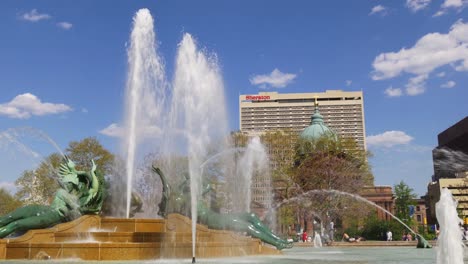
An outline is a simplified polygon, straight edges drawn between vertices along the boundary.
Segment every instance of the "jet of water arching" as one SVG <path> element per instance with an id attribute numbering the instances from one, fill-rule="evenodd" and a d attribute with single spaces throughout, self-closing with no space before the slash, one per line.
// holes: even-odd
<path id="1" fill-rule="evenodd" d="M 31 149 L 22 143 L 19 142 L 18 138 L 23 137 L 35 137 L 40 139 L 48 143 L 63 157 L 65 156 L 63 152 L 56 142 L 51 138 L 43 131 L 42 130 L 30 127 L 22 127 L 18 128 L 10 128 L 7 130 L 2 132 L 1 134 L 12 139 L 17 142 L 17 144 L 23 145 L 24 146 L 19 148 L 24 148 L 24 151 L 28 152 L 32 151 Z M 39 155 L 38 153 L 37 155 L 34 151 L 33 156 Z"/>
<path id="2" fill-rule="evenodd" d="M 160 118 L 165 102 L 166 87 L 164 73 L 164 67 L 162 61 L 156 52 L 156 48 L 155 35 L 153 25 L 153 19 L 148 9 L 139 9 L 133 19 L 133 27 L 130 38 L 130 45 L 128 49 L 128 72 L 126 90 L 125 108 L 124 141 L 124 155 L 126 158 L 127 197 L 126 206 L 126 217 L 129 218 L 131 194 L 133 181 L 133 175 L 135 171 L 135 160 L 138 146 L 149 133 L 154 134 L 161 133 L 161 128 L 156 126 L 163 123 Z"/>
<path id="3" fill-rule="evenodd" d="M 236 147 L 234 148 L 230 148 L 222 151 L 213 155 L 204 161 L 200 166 L 202 173 L 203 175 L 203 171 L 206 165 L 220 157 L 220 156 L 232 153 L 239 152 L 243 152 L 247 149 L 246 148 L 240 147 Z"/>
<path id="4" fill-rule="evenodd" d="M 311 190 L 289 199 L 286 199 L 277 204 L 276 207 L 277 208 L 284 204 L 300 201 L 309 195 L 313 194 L 324 193 L 348 196 L 360 201 L 364 202 L 379 209 L 383 211 L 389 215 L 405 227 L 405 228 L 416 236 L 421 237 L 397 217 L 384 208 L 378 205 L 373 202 L 368 200 L 363 197 L 356 194 L 353 194 L 337 190 L 331 189 L 322 189 L 320 190 Z"/>
<path id="5" fill-rule="evenodd" d="M 193 257 L 195 257 L 196 226 L 197 216 L 197 201 L 200 194 L 201 186 L 201 172 L 200 168 L 208 153 L 207 149 L 215 147 L 222 151 L 228 144 L 220 144 L 213 146 L 213 142 L 218 142 L 228 134 L 227 123 L 224 99 L 224 87 L 218 66 L 214 57 L 208 57 L 202 52 L 198 50 L 194 40 L 190 34 L 185 33 L 179 47 L 176 62 L 176 68 L 173 86 L 173 100 L 172 105 L 175 113 L 170 114 L 177 117 L 178 120 L 172 120 L 172 123 L 177 124 L 183 123 L 188 135 L 190 135 L 187 139 L 188 147 L 187 151 L 189 159 L 189 166 L 191 194 L 192 241 L 193 246 L 192 251 Z"/>
<path id="6" fill-rule="evenodd" d="M 47 165 L 52 173 L 47 175 L 49 177 L 55 180 L 60 184 L 62 183 L 57 180 L 58 170 L 53 167 L 41 154 L 35 151 L 29 146 L 20 139 L 28 136 L 32 138 L 36 137 L 48 143 L 53 147 L 60 153 L 62 157 L 65 157 L 63 153 L 55 141 L 54 141 L 44 132 L 38 129 L 33 128 L 29 127 L 24 127 L 22 128 L 11 128 L 4 131 L 0 132 L 0 149 L 7 149 L 11 143 L 11 146 L 16 150 L 26 155 L 32 160 L 34 167 L 38 166 L 42 162 L 46 162 Z"/>
<path id="7" fill-rule="evenodd" d="M 440 226 L 440 231 L 437 243 L 437 264 L 463 264 L 464 253 L 462 241 L 462 233 L 460 227 L 463 221 L 458 217 L 457 208 L 457 201 L 453 199 L 451 192 L 447 188 L 443 188 L 441 191 L 440 201 L 436 203 L 436 216 Z"/>

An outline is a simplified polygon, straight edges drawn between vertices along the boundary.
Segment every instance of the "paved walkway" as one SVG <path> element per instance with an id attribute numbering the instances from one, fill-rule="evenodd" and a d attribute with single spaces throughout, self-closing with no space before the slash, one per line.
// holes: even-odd
<path id="1" fill-rule="evenodd" d="M 336 247 L 390 247 L 394 246 L 399 247 L 405 246 L 412 247 L 416 247 L 417 243 L 416 241 L 368 241 L 352 242 L 354 243 L 347 242 L 335 241 L 329 246 Z M 311 242 L 297 242 L 293 244 L 296 247 L 313 247 L 313 243 Z M 433 246 L 435 246 L 436 242 L 437 241 L 429 241 L 429 243 Z"/>

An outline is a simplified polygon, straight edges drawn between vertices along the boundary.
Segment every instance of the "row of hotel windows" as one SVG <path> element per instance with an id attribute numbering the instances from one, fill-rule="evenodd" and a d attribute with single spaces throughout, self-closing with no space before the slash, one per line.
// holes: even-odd
<path id="1" fill-rule="evenodd" d="M 252 115 L 256 116 L 261 115 L 270 115 L 274 114 L 278 115 L 291 114 L 305 114 L 310 116 L 315 112 L 313 111 L 296 110 L 276 111 L 266 111 L 262 110 L 264 111 L 243 111 L 241 112 L 241 116 L 248 116 Z M 341 115 L 356 114 L 361 115 L 362 113 L 361 109 L 358 109 L 354 110 L 332 111 L 320 111 L 320 115 L 321 114 L 325 116 L 332 115 L 332 116 L 337 115 Z"/>
<path id="2" fill-rule="evenodd" d="M 309 126 L 311 122 L 307 123 L 305 122 L 301 123 L 293 122 L 289 123 L 283 122 L 276 122 L 272 121 L 274 122 L 266 122 L 260 123 L 262 122 L 243 123 L 241 126 L 241 130 L 258 127 L 259 128 L 271 127 L 273 129 L 278 129 L 283 126 L 287 128 L 287 129 L 298 130 L 302 130 Z M 351 123 L 347 123 L 349 124 L 339 124 L 329 125 L 327 126 L 333 130 L 358 130 L 363 131 L 363 128 L 361 124 Z"/>
<path id="3" fill-rule="evenodd" d="M 298 110 L 311 111 L 315 110 L 315 106 L 293 106 L 285 107 L 267 106 L 264 106 L 260 107 L 241 107 L 241 111 L 275 111 L 294 110 Z M 353 109 L 362 109 L 362 105 L 335 105 L 331 106 L 320 106 L 319 109 L 321 111 L 332 111 L 334 110 L 339 111 Z"/>
<path id="4" fill-rule="evenodd" d="M 265 106 L 261 106 L 263 107 L 241 107 L 241 111 L 275 111 L 296 110 L 311 111 L 315 110 L 315 106 L 298 106 L 280 107 L 270 106 L 272 107 Z M 320 106 L 319 109 L 321 111 L 341 111 L 346 110 L 353 109 L 357 110 L 362 109 L 362 105 L 338 105 L 334 106 Z"/>
<path id="5" fill-rule="evenodd" d="M 313 106 L 298 106 L 280 107 L 271 106 L 273 107 L 263 106 L 261 106 L 263 107 L 241 107 L 241 112 L 244 111 L 252 111 L 256 112 L 261 111 L 274 111 L 295 110 L 303 110 L 312 111 L 316 108 Z M 325 111 L 337 110 L 339 111 L 353 109 L 358 109 L 356 110 L 362 109 L 362 105 L 335 105 L 331 106 L 320 106 L 319 108 L 320 112 Z"/>
<path id="6" fill-rule="evenodd" d="M 266 118 L 264 119 L 258 119 L 242 120 L 242 126 L 247 125 L 253 125 L 258 124 L 256 125 L 270 124 L 275 125 L 279 123 L 286 124 L 284 123 L 293 124 L 296 126 L 303 126 L 304 129 L 310 125 L 310 119 L 285 119 L 287 120 L 281 119 L 274 119 Z M 329 126 L 336 126 L 334 127 L 343 126 L 361 126 L 362 124 L 362 120 L 354 119 L 350 119 L 352 120 L 341 120 L 325 121 L 323 122 Z"/>
<path id="7" fill-rule="evenodd" d="M 312 115 L 312 112 L 311 114 L 303 113 L 273 113 L 269 114 L 265 113 L 263 115 L 255 114 L 246 114 L 241 116 L 241 120 L 248 119 L 253 119 L 258 118 L 256 119 L 269 118 L 279 118 L 283 119 L 288 118 L 306 118 L 310 119 Z M 322 115 L 326 121 L 327 118 L 328 119 L 337 120 L 335 119 L 357 118 L 361 119 L 362 117 L 361 113 L 346 113 L 348 114 L 330 115 Z"/>

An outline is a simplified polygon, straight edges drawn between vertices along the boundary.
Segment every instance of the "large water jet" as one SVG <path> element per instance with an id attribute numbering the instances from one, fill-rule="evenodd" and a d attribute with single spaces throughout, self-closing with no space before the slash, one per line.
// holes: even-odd
<path id="1" fill-rule="evenodd" d="M 133 176 L 135 172 L 135 162 L 138 146 L 149 133 L 156 134 L 161 133 L 161 129 L 155 126 L 155 124 L 162 124 L 161 115 L 165 102 L 165 86 L 164 69 L 162 61 L 156 52 L 156 48 L 155 35 L 153 25 L 154 21 L 148 9 L 140 9 L 133 18 L 133 27 L 130 39 L 130 45 L 128 49 L 128 72 L 126 89 L 125 112 L 124 137 L 124 155 L 126 162 L 126 192 L 127 196 L 126 203 L 126 216 L 128 219 L 130 212 L 130 205 L 133 182 Z"/>

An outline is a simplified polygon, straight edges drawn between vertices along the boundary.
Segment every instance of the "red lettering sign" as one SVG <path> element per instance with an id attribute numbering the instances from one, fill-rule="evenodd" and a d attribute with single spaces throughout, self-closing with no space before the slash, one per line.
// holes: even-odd
<path id="1" fill-rule="evenodd" d="M 262 95 L 247 95 L 246 98 L 246 100 L 260 101 L 261 100 L 269 100 L 270 98 L 270 96 Z"/>

